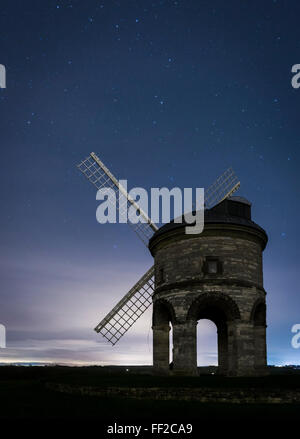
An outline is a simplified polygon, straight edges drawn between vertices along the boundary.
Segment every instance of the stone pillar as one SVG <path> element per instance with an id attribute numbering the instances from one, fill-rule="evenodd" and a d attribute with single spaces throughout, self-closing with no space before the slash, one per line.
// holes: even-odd
<path id="1" fill-rule="evenodd" d="M 191 320 L 180 323 L 173 324 L 173 368 L 174 374 L 197 375 L 197 362 L 196 339 L 196 321 Z"/>
<path id="2" fill-rule="evenodd" d="M 228 366 L 227 375 L 230 376 L 236 376 L 237 366 L 237 347 L 236 343 L 237 339 L 236 334 L 236 325 L 234 321 L 231 321 L 227 323 L 228 333 L 228 355 L 227 362 Z"/>
<path id="3" fill-rule="evenodd" d="M 266 325 L 260 325 L 258 326 L 254 326 L 254 335 L 255 357 L 255 371 L 257 375 L 262 375 L 267 374 L 267 363 L 266 340 Z"/>
<path id="4" fill-rule="evenodd" d="M 228 370 L 228 334 L 226 322 L 222 324 L 218 325 L 218 374 L 222 375 L 226 375 Z"/>
<path id="5" fill-rule="evenodd" d="M 254 331 L 253 324 L 252 322 L 238 321 L 230 322 L 230 351 L 229 355 L 230 369 L 230 376 L 251 376 L 255 375 L 255 370 L 254 366 L 255 354 Z"/>
<path id="6" fill-rule="evenodd" d="M 170 327 L 168 323 L 163 325 L 157 325 L 152 327 L 153 331 L 153 366 L 156 374 L 169 374 L 169 335 Z"/>

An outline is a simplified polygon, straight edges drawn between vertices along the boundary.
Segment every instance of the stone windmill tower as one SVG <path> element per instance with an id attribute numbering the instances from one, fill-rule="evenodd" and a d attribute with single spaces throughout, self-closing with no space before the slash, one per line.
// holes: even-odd
<path id="1" fill-rule="evenodd" d="M 143 223 L 131 224 L 137 234 L 148 247 L 154 258 L 154 264 L 131 289 L 101 321 L 94 329 L 101 334 L 114 346 L 153 302 L 153 364 L 155 373 L 197 375 L 196 332 L 197 322 L 203 318 L 211 320 L 216 324 L 218 331 L 218 349 L 219 373 L 232 376 L 263 375 L 266 370 L 266 317 L 265 292 L 263 288 L 262 254 L 267 242 L 267 236 L 264 230 L 251 220 L 251 204 L 241 197 L 230 196 L 239 188 L 239 182 L 230 167 L 205 193 L 204 230 L 200 235 L 185 235 L 185 223 L 170 223 L 158 228 L 97 156 L 93 153 L 78 165 L 79 169 L 96 188 L 108 187 L 122 195 L 117 206 L 121 213 L 129 207 L 134 207 L 143 218 Z M 171 372 L 169 362 L 169 338 L 170 324 L 173 329 L 173 367 Z"/>
<path id="2" fill-rule="evenodd" d="M 193 375 L 197 373 L 196 330 L 198 320 L 205 318 L 214 321 L 218 332 L 218 351 L 219 373 L 231 376 L 260 375 L 266 373 L 266 318 L 265 291 L 263 287 L 262 254 L 267 242 L 266 232 L 251 220 L 251 205 L 246 199 L 239 197 L 232 197 L 226 199 L 214 207 L 205 211 L 205 222 L 204 231 L 198 235 L 189 235 L 184 233 L 184 224 L 169 223 L 160 228 L 149 241 L 149 249 L 154 257 L 156 286 L 153 298 L 153 355 L 154 367 L 160 372 L 169 372 L 169 331 L 171 322 L 173 330 L 173 372 Z"/>

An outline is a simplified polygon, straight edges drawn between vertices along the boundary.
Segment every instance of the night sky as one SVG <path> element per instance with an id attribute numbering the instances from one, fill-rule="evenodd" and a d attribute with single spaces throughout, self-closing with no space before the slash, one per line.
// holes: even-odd
<path id="1" fill-rule="evenodd" d="M 151 308 L 114 348 L 92 329 L 153 263 L 150 253 L 127 224 L 99 225 L 96 220 L 96 192 L 75 166 L 93 150 L 116 176 L 128 180 L 128 187 L 207 187 L 230 165 L 242 181 L 238 194 L 251 200 L 253 219 L 268 231 L 269 242 L 264 254 L 264 285 L 267 292 L 268 363 L 281 365 L 300 363 L 300 351 L 291 347 L 291 327 L 300 321 L 299 252 L 300 89 L 291 88 L 292 66 L 300 62 L 299 1 L 241 0 L 116 1 L 112 0 L 58 1 L 2 0 L 0 15 L 0 63 L 6 66 L 7 89 L 0 89 L 1 199 L 0 255 L 1 267 L 0 321 L 7 329 L 7 349 L 0 349 L 0 362 L 51 362 L 85 364 L 150 364 L 152 360 Z M 214 325 L 203 322 L 199 325 L 198 364 L 216 364 L 216 335 Z"/>

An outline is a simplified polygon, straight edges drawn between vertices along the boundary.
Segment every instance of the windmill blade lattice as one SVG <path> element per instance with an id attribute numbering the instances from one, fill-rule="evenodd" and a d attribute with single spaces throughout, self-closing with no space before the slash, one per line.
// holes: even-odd
<path id="1" fill-rule="evenodd" d="M 154 292 L 154 266 L 152 266 L 130 290 L 104 318 L 96 327 L 95 331 L 101 334 L 114 346 L 143 313 L 148 309 L 152 302 L 152 296 Z M 135 208 L 143 218 L 145 222 L 136 224 L 129 223 L 142 241 L 147 245 L 149 240 L 153 234 L 158 228 L 134 200 L 129 195 L 124 188 L 103 163 L 93 152 L 89 157 L 82 161 L 78 166 L 79 169 L 92 184 L 98 189 L 108 187 L 124 195 L 119 198 L 120 203 L 116 206 L 121 214 L 131 206 Z M 205 193 L 205 207 L 210 208 L 228 197 L 238 189 L 241 184 L 230 167 L 225 173 L 220 176 L 216 181 Z"/>
<path id="2" fill-rule="evenodd" d="M 219 203 L 230 196 L 240 187 L 240 183 L 232 168 L 228 168 L 205 192 L 205 208 L 209 209 L 210 208 Z"/>
<path id="3" fill-rule="evenodd" d="M 112 345 L 116 344 L 119 340 L 135 322 L 149 307 L 152 303 L 152 297 L 154 290 L 154 267 L 151 267 L 131 289 L 104 318 L 96 327 L 95 331 L 102 334 Z M 138 210 L 145 220 L 145 223 L 139 223 L 135 224 L 129 223 L 142 241 L 146 245 L 153 234 L 158 228 L 134 200 L 129 195 L 118 181 L 98 157 L 92 152 L 89 157 L 82 161 L 77 167 L 94 186 L 98 189 L 108 187 L 116 191 L 118 190 L 122 195 L 119 199 L 119 204 L 116 206 L 121 214 L 125 212 L 131 206 Z"/>
<path id="4" fill-rule="evenodd" d="M 129 329 L 136 321 L 149 307 L 152 303 L 152 297 L 154 290 L 154 266 L 152 266 L 142 277 L 95 328 L 95 331 L 102 334 L 112 345 L 115 345 L 119 340 Z"/>
<path id="5" fill-rule="evenodd" d="M 89 157 L 82 161 L 77 167 L 84 175 L 98 190 L 102 188 L 108 187 L 112 189 L 116 192 L 118 190 L 120 195 L 119 199 L 119 203 L 115 206 L 121 214 L 126 214 L 130 206 L 133 206 L 140 214 L 145 222 L 138 222 L 136 225 L 129 221 L 129 224 L 145 245 L 148 245 L 149 240 L 153 234 L 158 228 L 140 207 L 130 196 L 125 189 L 96 155 L 95 153 L 91 153 Z"/>

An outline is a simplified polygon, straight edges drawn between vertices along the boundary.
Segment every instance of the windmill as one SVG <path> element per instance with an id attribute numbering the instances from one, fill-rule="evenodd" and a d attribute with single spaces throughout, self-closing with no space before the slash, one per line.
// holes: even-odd
<path id="1" fill-rule="evenodd" d="M 100 322 L 95 328 L 96 333 L 101 333 L 104 338 L 114 346 L 121 338 L 149 307 L 152 303 L 152 296 L 154 292 L 154 266 L 152 266 L 124 296 L 104 318 Z M 136 224 L 129 223 L 143 243 L 148 247 L 148 242 L 152 235 L 158 230 L 157 226 L 140 207 L 99 158 L 92 152 L 87 158 L 82 161 L 77 167 L 84 175 L 98 190 L 105 187 L 109 187 L 121 195 L 119 205 L 116 206 L 121 214 L 132 205 L 142 217 L 145 222 L 140 222 Z M 209 209 L 231 195 L 239 188 L 240 184 L 232 168 L 228 168 L 205 192 L 205 208 Z"/>

